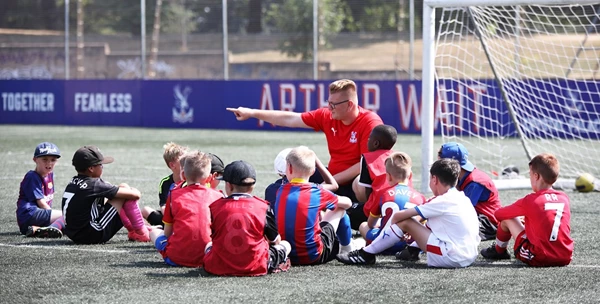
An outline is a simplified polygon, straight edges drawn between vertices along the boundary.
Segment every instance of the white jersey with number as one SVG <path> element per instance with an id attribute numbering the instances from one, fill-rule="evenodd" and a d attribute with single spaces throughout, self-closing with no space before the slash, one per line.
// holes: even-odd
<path id="1" fill-rule="evenodd" d="M 417 211 L 422 217 L 427 219 L 427 226 L 436 238 L 445 243 L 446 250 L 443 250 L 448 259 L 464 267 L 470 265 L 476 258 L 478 254 L 478 246 L 480 242 L 478 217 L 474 208 L 469 198 L 461 191 L 459 191 L 455 188 L 451 188 L 444 194 L 436 197 L 423 205 L 415 207 Z"/>

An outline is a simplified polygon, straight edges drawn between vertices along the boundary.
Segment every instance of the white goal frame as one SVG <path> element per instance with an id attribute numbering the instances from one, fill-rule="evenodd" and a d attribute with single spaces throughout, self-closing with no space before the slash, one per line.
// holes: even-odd
<path id="1" fill-rule="evenodd" d="M 421 191 L 424 193 L 430 192 L 429 186 L 429 169 L 434 160 L 437 150 L 434 144 L 435 88 L 435 53 L 436 47 L 435 8 L 481 6 L 507 6 L 530 5 L 565 5 L 574 4 L 581 5 L 598 4 L 600 1 L 596 0 L 530 0 L 526 1 L 522 0 L 425 0 L 423 4 L 423 57 L 422 80 L 422 110 L 421 114 L 422 128 L 421 132 L 422 138 Z M 529 179 L 525 180 L 504 180 L 505 184 L 496 183 L 499 188 L 529 188 Z M 574 186 L 573 180 L 562 180 L 557 186 L 565 188 Z"/>

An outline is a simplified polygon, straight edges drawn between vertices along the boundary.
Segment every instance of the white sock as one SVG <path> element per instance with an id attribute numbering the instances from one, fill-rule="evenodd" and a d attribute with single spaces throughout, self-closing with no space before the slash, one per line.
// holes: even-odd
<path id="1" fill-rule="evenodd" d="M 340 245 L 340 253 L 347 253 L 353 250 L 353 240 L 351 240 L 350 244 L 346 245 Z"/>
<path id="2" fill-rule="evenodd" d="M 371 244 L 363 249 L 366 253 L 377 254 L 391 247 L 401 240 L 401 237 L 405 234 L 397 225 L 393 224 L 386 228 L 385 230 L 381 231 L 377 238 L 373 240 Z"/>

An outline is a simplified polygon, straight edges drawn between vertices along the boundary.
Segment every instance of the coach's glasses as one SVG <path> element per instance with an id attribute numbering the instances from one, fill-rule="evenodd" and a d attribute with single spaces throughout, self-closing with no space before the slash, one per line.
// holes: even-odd
<path id="1" fill-rule="evenodd" d="M 326 101 L 331 109 L 335 109 L 337 105 L 338 105 L 351 101 L 349 98 L 348 100 L 346 100 L 335 103 L 328 100 Z"/>

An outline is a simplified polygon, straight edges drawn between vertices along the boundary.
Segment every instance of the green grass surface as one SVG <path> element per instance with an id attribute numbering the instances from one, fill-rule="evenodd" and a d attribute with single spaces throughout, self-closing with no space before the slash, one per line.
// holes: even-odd
<path id="1" fill-rule="evenodd" d="M 569 192 L 572 202 L 572 236 L 575 240 L 575 252 L 572 264 L 568 267 L 537 269 L 528 268 L 516 261 L 489 262 L 479 258 L 473 266 L 465 269 L 428 269 L 423 259 L 416 263 L 400 263 L 389 257 L 381 257 L 373 268 L 345 266 L 335 261 L 325 265 L 309 267 L 294 267 L 288 272 L 256 278 L 202 278 L 196 269 L 167 267 L 150 244 L 128 242 L 125 231 L 120 231 L 108 244 L 83 246 L 75 245 L 67 238 L 56 240 L 31 239 L 20 236 L 16 223 L 15 212 L 20 180 L 27 171 L 34 168 L 32 157 L 35 146 L 41 141 L 51 141 L 58 145 L 63 155 L 55 169 L 55 192 L 54 208 L 59 210 L 62 193 L 66 184 L 75 173 L 70 161 L 75 150 L 82 145 L 91 144 L 99 146 L 105 154 L 115 157 L 115 162 L 104 167 L 104 178 L 113 183 L 125 182 L 140 189 L 143 194 L 141 205 L 158 206 L 158 183 L 169 171 L 162 159 L 162 144 L 172 141 L 219 155 L 227 163 L 239 159 L 249 160 L 258 170 L 258 183 L 254 194 L 262 197 L 265 187 L 277 177 L 273 170 L 273 159 L 282 148 L 303 144 L 313 148 L 325 163 L 328 159 L 324 136 L 313 132 L 266 132 L 80 127 L 18 126 L 0 125 L 0 155 L 3 161 L 0 171 L 0 295 L 2 303 L 112 303 L 285 302 L 327 302 L 350 303 L 374 302 L 509 303 L 598 303 L 600 293 L 600 240 L 597 236 L 600 194 Z M 409 153 L 413 157 L 416 182 L 420 179 L 420 137 L 400 135 L 395 148 Z M 529 191 L 520 190 L 500 192 L 503 205 L 509 204 Z M 481 248 L 488 246 L 490 242 L 482 242 Z"/>

